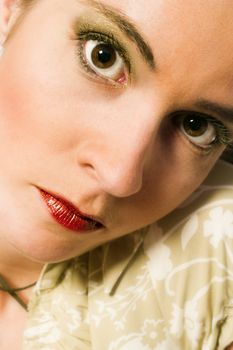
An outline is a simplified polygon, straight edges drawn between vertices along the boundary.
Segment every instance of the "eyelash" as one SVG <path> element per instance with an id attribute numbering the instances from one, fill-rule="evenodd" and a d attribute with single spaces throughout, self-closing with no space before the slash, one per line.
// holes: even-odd
<path id="1" fill-rule="evenodd" d="M 212 125 L 216 128 L 217 132 L 217 136 L 216 139 L 215 144 L 217 143 L 221 145 L 225 145 L 226 146 L 231 144 L 232 142 L 232 136 L 230 131 L 223 123 L 218 120 L 214 118 L 209 117 L 208 120 L 208 121 L 212 123 Z"/>
<path id="2" fill-rule="evenodd" d="M 82 67 L 88 74 L 96 79 L 103 81 L 107 81 L 113 85 L 121 85 L 113 80 L 109 78 L 102 76 L 98 75 L 90 66 L 86 60 L 84 54 L 84 43 L 90 41 L 90 40 L 97 41 L 104 44 L 111 46 L 119 55 L 122 59 L 126 67 L 126 72 L 130 77 L 131 69 L 131 64 L 129 56 L 126 49 L 124 47 L 115 37 L 112 33 L 108 32 L 102 33 L 104 32 L 98 32 L 92 29 L 87 27 L 87 28 L 80 29 L 78 33 L 76 33 L 76 38 L 78 49 L 78 55 L 80 63 Z"/>

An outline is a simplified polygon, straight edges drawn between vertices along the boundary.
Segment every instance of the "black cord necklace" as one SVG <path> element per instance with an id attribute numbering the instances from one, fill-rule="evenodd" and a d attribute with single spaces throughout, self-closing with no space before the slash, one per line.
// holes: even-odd
<path id="1" fill-rule="evenodd" d="M 0 291 L 3 291 L 8 293 L 24 308 L 27 312 L 27 306 L 22 299 L 18 296 L 17 292 L 22 291 L 28 289 L 32 287 L 37 283 L 35 282 L 33 283 L 24 287 L 18 288 L 11 288 L 6 282 L 2 276 L 1 274 L 0 276 Z"/>

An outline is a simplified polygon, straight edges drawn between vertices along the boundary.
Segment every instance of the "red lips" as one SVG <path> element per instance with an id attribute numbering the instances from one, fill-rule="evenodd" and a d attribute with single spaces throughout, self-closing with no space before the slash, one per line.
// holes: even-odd
<path id="1" fill-rule="evenodd" d="M 104 226 L 99 222 L 90 217 L 83 214 L 69 202 L 45 191 L 40 189 L 40 192 L 45 203 L 49 211 L 52 216 L 59 224 L 68 229 L 75 231 L 79 233 L 81 232 L 92 231 Z"/>

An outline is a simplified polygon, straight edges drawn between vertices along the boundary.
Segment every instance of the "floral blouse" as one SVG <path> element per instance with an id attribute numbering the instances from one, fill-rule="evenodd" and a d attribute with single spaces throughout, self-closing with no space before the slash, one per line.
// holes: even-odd
<path id="1" fill-rule="evenodd" d="M 233 165 L 220 161 L 208 177 L 204 184 L 180 207 L 157 223 L 100 247 L 82 256 L 66 262 L 45 266 L 29 306 L 28 323 L 24 335 L 24 343 L 23 350 L 208 350 L 222 350 L 233 341 Z"/>

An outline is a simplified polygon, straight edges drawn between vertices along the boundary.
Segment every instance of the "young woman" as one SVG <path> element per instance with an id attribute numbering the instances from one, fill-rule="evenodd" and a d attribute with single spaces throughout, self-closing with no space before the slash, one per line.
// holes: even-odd
<path id="1" fill-rule="evenodd" d="M 167 215 L 176 208 L 199 187 L 233 139 L 233 55 L 233 5 L 231 1 L 203 0 L 124 1 L 60 0 L 0 0 L 0 41 L 2 45 L 0 63 L 0 156 L 1 162 L 0 195 L 0 267 L 2 291 L 0 297 L 0 350 L 22 349 L 21 339 L 28 315 L 22 307 L 31 297 L 32 285 L 39 277 L 43 264 L 64 262 L 106 242 L 144 228 Z M 43 341 L 31 343 L 30 349 L 101 349 L 94 344 L 81 345 L 73 339 L 64 344 L 47 338 Z M 204 344 L 199 342 L 193 349 L 204 349 Z M 43 287 L 51 280 L 44 278 Z M 44 312 L 44 325 L 48 326 L 45 319 L 48 315 Z M 181 349 L 191 349 L 188 343 Z"/>

